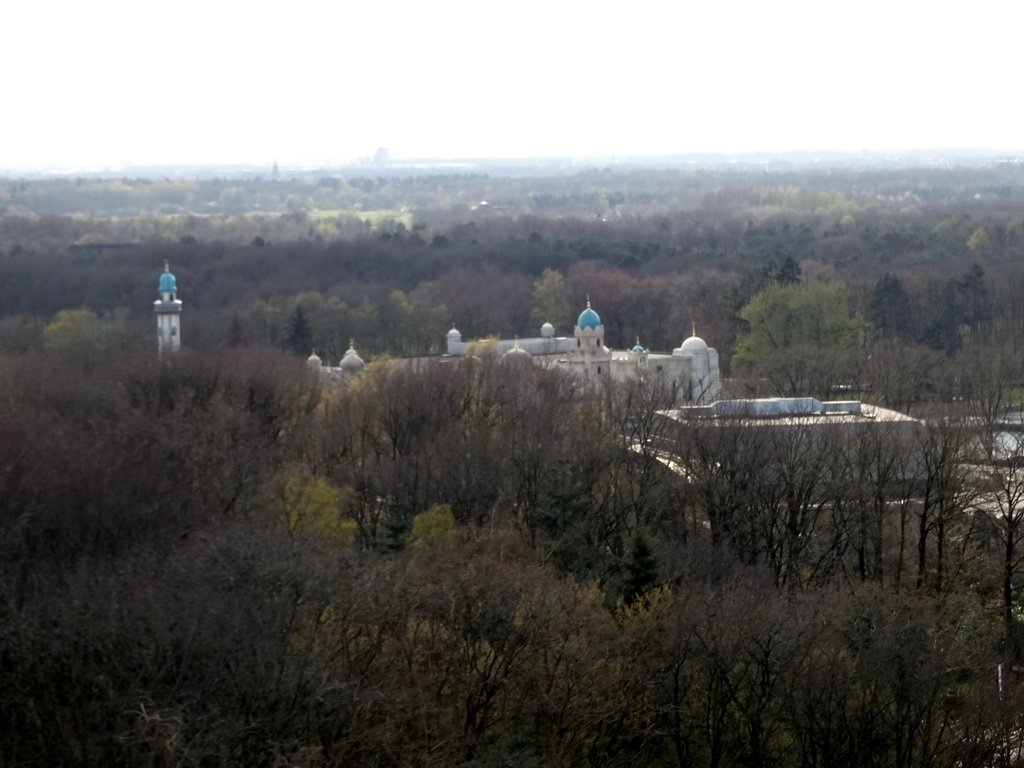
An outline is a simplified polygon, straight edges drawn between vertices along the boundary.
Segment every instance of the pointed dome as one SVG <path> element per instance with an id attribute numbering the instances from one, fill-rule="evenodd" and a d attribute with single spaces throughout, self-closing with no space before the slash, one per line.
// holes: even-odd
<path id="1" fill-rule="evenodd" d="M 354 374 L 359 372 L 366 366 L 365 362 L 357 353 L 352 340 L 350 340 L 350 346 L 342 360 L 340 361 L 339 366 L 345 373 Z"/>
<path id="2" fill-rule="evenodd" d="M 696 335 L 695 326 L 695 322 L 692 327 L 692 335 L 684 341 L 680 347 L 673 350 L 673 355 L 690 354 L 698 352 L 706 352 L 709 348 L 705 341 Z"/>
<path id="3" fill-rule="evenodd" d="M 517 364 L 521 363 L 528 364 L 532 364 L 532 355 L 526 350 L 522 349 L 519 345 L 517 338 L 513 347 L 505 352 L 502 356 L 502 361 Z"/>
<path id="4" fill-rule="evenodd" d="M 165 261 L 165 271 L 160 277 L 158 290 L 161 292 L 176 292 L 176 279 L 169 269 L 169 264 Z"/>
<path id="5" fill-rule="evenodd" d="M 322 361 L 320 357 L 313 351 L 311 355 L 307 359 L 307 363 L 313 366 L 322 366 Z"/>
<path id="6" fill-rule="evenodd" d="M 684 341 L 680 348 L 681 351 L 687 353 L 691 352 L 706 351 L 708 350 L 708 346 L 704 340 L 696 336 L 691 336 Z"/>
<path id="7" fill-rule="evenodd" d="M 577 322 L 577 326 L 582 329 L 595 329 L 601 325 L 601 321 L 599 316 L 591 307 L 589 298 L 588 296 L 586 309 L 580 314 Z"/>

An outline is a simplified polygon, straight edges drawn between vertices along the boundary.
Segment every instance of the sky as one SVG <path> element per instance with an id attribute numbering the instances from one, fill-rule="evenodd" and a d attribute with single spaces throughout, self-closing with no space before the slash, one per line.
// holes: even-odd
<path id="1" fill-rule="evenodd" d="M 116 0 L 34 0 L 8 3 L 0 17 L 0 168 L 220 163 L 343 163 L 388 147 L 392 158 L 613 157 L 673 153 L 959 148 L 1024 150 L 1020 41 L 1024 4 L 1010 0 L 961 2 L 782 0 L 627 0 L 520 0 L 511 4 L 454 0 L 373 2 L 190 0 L 168 3 Z"/>

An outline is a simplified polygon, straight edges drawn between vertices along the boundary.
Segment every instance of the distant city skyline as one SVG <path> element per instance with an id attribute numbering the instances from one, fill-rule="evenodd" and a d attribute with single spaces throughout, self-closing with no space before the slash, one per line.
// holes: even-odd
<path id="1" fill-rule="evenodd" d="M 346 163 L 387 146 L 394 161 L 410 158 L 602 157 L 710 152 L 871 151 L 934 148 L 1024 150 L 1014 54 L 1024 8 L 990 0 L 943 8 L 917 1 L 886 3 L 870 0 L 848 8 L 801 0 L 666 5 L 645 0 L 629 4 L 524 1 L 513 6 L 482 6 L 462 0 L 328 6 L 301 0 L 269 13 L 232 0 L 213 3 L 185 0 L 172 8 L 109 0 L 85 4 L 61 0 L 47 5 L 21 3 L 6 11 L 10 21 L 0 33 L 0 62 L 9 76 L 2 96 L 5 118 L 0 125 L 0 169 L 250 163 Z"/>

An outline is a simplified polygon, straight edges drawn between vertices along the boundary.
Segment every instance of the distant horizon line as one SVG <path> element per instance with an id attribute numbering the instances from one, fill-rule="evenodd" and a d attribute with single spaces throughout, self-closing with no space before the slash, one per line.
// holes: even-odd
<path id="1" fill-rule="evenodd" d="M 129 160 L 118 162 L 43 163 L 39 162 L 0 163 L 0 176 L 15 173 L 46 175 L 96 174 L 146 170 L 229 169 L 256 171 L 274 170 L 304 171 L 343 169 L 389 170 L 482 166 L 508 166 L 525 167 L 564 164 L 579 166 L 639 165 L 665 163 L 690 163 L 713 160 L 722 163 L 732 160 L 755 160 L 761 162 L 791 158 L 864 158 L 896 160 L 907 157 L 941 159 L 937 155 L 990 160 L 1024 158 L 1024 147 L 985 148 L 961 146 L 935 146 L 929 147 L 899 148 L 751 150 L 703 150 L 699 151 L 590 154 L 544 154 L 525 156 L 482 155 L 474 156 L 457 156 L 435 155 L 390 157 L 385 163 L 375 162 L 372 155 L 343 158 L 273 158 L 266 160 L 222 160 L 137 162 Z"/>

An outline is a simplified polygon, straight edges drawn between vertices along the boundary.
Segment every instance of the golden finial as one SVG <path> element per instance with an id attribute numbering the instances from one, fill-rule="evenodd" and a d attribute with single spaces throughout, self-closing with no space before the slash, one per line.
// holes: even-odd
<path id="1" fill-rule="evenodd" d="M 165 262 L 165 272 L 169 272 L 169 263 L 166 259 Z"/>
<path id="2" fill-rule="evenodd" d="M 696 338 L 695 321 L 692 321 L 692 336 Z"/>
<path id="3" fill-rule="evenodd" d="M 636 339 L 636 346 L 640 346 L 639 337 L 637 334 Z"/>
<path id="4" fill-rule="evenodd" d="M 514 349 L 518 350 L 520 349 L 518 341 L 518 336 L 517 333 L 514 337 Z"/>
<path id="5" fill-rule="evenodd" d="M 591 307 L 591 303 L 590 298 L 588 293 L 586 300 L 586 304 L 588 309 L 592 308 Z"/>

